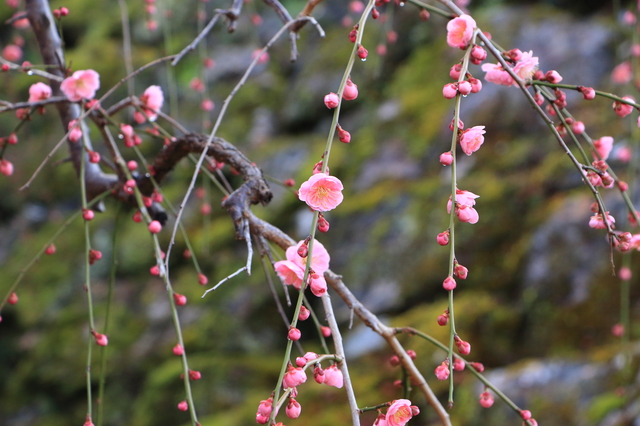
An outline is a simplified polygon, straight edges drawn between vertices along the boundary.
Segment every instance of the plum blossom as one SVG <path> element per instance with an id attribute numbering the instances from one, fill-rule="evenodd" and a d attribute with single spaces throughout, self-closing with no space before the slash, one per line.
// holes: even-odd
<path id="1" fill-rule="evenodd" d="M 608 136 L 604 136 L 599 139 L 593 141 L 594 146 L 597 152 L 602 160 L 606 160 L 609 156 L 612 150 L 613 144 L 614 141 L 612 137 Z"/>
<path id="2" fill-rule="evenodd" d="M 343 375 L 340 369 L 334 364 L 324 370 L 324 384 L 338 388 L 343 388 Z"/>
<path id="3" fill-rule="evenodd" d="M 539 64 L 538 57 L 534 57 L 532 51 L 527 52 L 523 52 L 517 56 L 519 57 L 512 71 L 526 83 L 530 81 Z M 486 73 L 485 78 L 487 81 L 506 86 L 517 86 L 516 82 L 500 64 L 482 64 L 482 70 Z"/>
<path id="4" fill-rule="evenodd" d="M 389 426 L 404 426 L 413 416 L 413 411 L 411 405 L 411 401 L 407 399 L 399 399 L 394 401 L 393 401 L 386 414 L 386 421 Z"/>
<path id="5" fill-rule="evenodd" d="M 157 118 L 157 113 L 161 108 L 163 104 L 164 100 L 162 89 L 156 85 L 152 85 L 146 89 L 140 99 L 143 108 L 150 121 L 155 121 Z"/>
<path id="6" fill-rule="evenodd" d="M 604 221 L 602 214 L 598 213 L 596 214 L 590 218 L 589 225 L 591 228 L 598 229 L 606 229 L 607 227 Z M 612 228 L 615 222 L 615 218 L 608 213 L 607 211 L 606 215 L 607 217 L 607 221 Z"/>
<path id="7" fill-rule="evenodd" d="M 41 82 L 39 82 L 30 86 L 29 91 L 29 97 L 28 102 L 36 102 L 41 100 L 45 100 L 51 97 L 52 92 L 51 87 Z"/>
<path id="8" fill-rule="evenodd" d="M 472 192 L 456 189 L 456 213 L 459 219 L 463 222 L 474 224 L 478 222 L 479 216 L 477 212 L 473 207 L 475 204 L 475 199 L 480 197 Z M 450 196 L 447 206 L 447 212 L 450 213 L 451 209 L 452 201 Z"/>
<path id="9" fill-rule="evenodd" d="M 289 247 L 286 251 L 286 260 L 275 262 L 274 267 L 278 275 L 286 285 L 292 285 L 297 289 L 301 288 L 307 261 L 307 256 L 301 257 L 299 254 L 299 249 L 305 245 L 305 240 L 299 242 L 296 246 Z M 313 294 L 319 297 L 327 291 L 327 285 L 323 275 L 325 271 L 329 268 L 330 257 L 327 251 L 321 243 L 314 239 L 311 263 L 311 268 L 313 272 L 310 276 L 310 287 Z"/>
<path id="10" fill-rule="evenodd" d="M 301 384 L 306 382 L 307 378 L 306 374 L 303 369 L 298 367 L 296 368 L 290 366 L 288 370 L 285 374 L 283 380 L 283 384 L 282 382 L 284 388 L 295 388 Z"/>
<path id="11" fill-rule="evenodd" d="M 332 210 L 338 206 L 343 201 L 343 193 L 342 195 L 343 186 L 341 182 L 338 178 L 322 173 L 318 173 L 313 175 L 305 182 L 301 186 L 298 192 L 299 199 L 305 202 L 314 210 L 322 212 Z"/>
<path id="12" fill-rule="evenodd" d="M 620 64 L 616 66 L 612 72 L 611 77 L 611 81 L 615 84 L 625 84 L 631 81 L 632 77 L 632 70 L 631 65 L 629 61 L 625 61 Z"/>
<path id="13" fill-rule="evenodd" d="M 615 113 L 621 117 L 625 117 L 633 112 L 634 106 L 619 101 L 615 101 L 612 106 Z M 626 96 L 621 99 L 631 102 L 635 102 L 634 97 Z"/>
<path id="14" fill-rule="evenodd" d="M 463 14 L 449 21 L 447 25 L 447 44 L 452 47 L 457 47 L 464 50 L 468 45 L 473 35 L 473 32 L 476 27 L 476 22 L 470 15 Z"/>
<path id="15" fill-rule="evenodd" d="M 484 142 L 485 126 L 475 126 L 465 130 L 462 134 L 460 140 L 460 144 L 463 151 L 466 155 L 471 155 L 472 153 L 477 151 Z"/>
<path id="16" fill-rule="evenodd" d="M 92 99 L 95 95 L 96 90 L 100 88 L 100 75 L 95 71 L 90 69 L 88 70 L 82 70 L 74 72 L 71 76 L 67 78 L 62 82 L 60 87 L 65 96 L 72 102 L 77 102 L 83 99 Z"/>

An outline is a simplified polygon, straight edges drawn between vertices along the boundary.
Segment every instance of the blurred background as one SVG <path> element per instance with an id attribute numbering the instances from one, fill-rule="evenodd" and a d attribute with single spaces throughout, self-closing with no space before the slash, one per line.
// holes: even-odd
<path id="1" fill-rule="evenodd" d="M 612 330 L 621 316 L 621 280 L 613 275 L 605 233 L 588 227 L 592 197 L 580 176 L 517 89 L 484 82 L 483 90 L 462 100 L 462 119 L 467 127 L 486 125 L 485 145 L 471 157 L 459 156 L 458 188 L 477 193 L 478 224 L 456 226 L 457 260 L 471 271 L 456 293 L 456 326 L 461 337 L 472 345 L 470 359 L 484 363 L 488 378 L 543 425 L 640 425 L 638 394 L 638 280 L 631 279 L 631 344 L 624 349 Z M 439 164 L 438 156 L 449 149 L 453 102 L 442 98 L 442 86 L 449 81 L 449 68 L 460 60 L 463 52 L 446 46 L 446 19 L 433 15 L 427 22 L 420 20 L 418 7 L 388 3 L 380 19 L 368 22 L 363 43 L 370 53 L 366 62 L 356 62 L 351 77 L 359 88 L 359 99 L 343 104 L 340 124 L 353 135 L 350 145 L 334 144 L 330 168 L 345 184 L 345 201 L 327 216 L 332 230 L 318 237 L 332 256 L 331 267 L 367 307 L 392 326 L 413 326 L 444 341 L 449 331 L 435 322 L 448 304 L 441 284 L 447 273 L 448 250 L 436 244 L 436 235 L 448 227 L 446 204 L 450 191 L 450 171 Z M 254 212 L 300 240 L 308 235 L 311 214 L 293 193 L 320 158 L 333 115 L 321 102 L 326 93 L 337 90 L 352 47 L 346 36 L 359 17 L 346 2 L 324 0 L 313 13 L 327 33 L 323 40 L 309 24 L 300 32 L 298 61 L 291 63 L 287 37 L 277 42 L 231 103 L 218 135 L 236 145 L 269 176 L 275 196 L 268 207 L 254 207 Z M 148 274 L 155 262 L 147 228 L 130 220 L 134 212 L 107 200 L 107 209 L 91 222 L 92 242 L 104 255 L 91 269 L 97 329 L 104 328 L 112 260 L 117 262 L 107 349 L 104 425 L 187 425 L 190 418 L 175 407 L 184 397 L 180 361 L 170 352 L 176 340 L 163 281 Z M 85 362 L 89 331 L 84 279 L 83 226 L 78 219 L 55 242 L 57 254 L 39 259 L 17 290 L 19 304 L 4 307 L 0 327 L 0 425 L 43 426 L 82 424 L 86 413 Z M 202 426 L 253 424 L 259 400 L 268 398 L 276 382 L 286 343 L 286 331 L 257 258 L 252 276 L 239 275 L 205 298 L 192 263 L 181 255 L 186 244 L 180 236 L 170 262 L 174 289 L 190 299 L 179 311 L 190 365 L 203 375 L 192 387 Z M 612 69 L 627 59 L 635 71 L 637 58 L 628 58 L 638 35 L 629 13 L 637 10 L 634 2 L 474 0 L 467 6 L 479 25 L 504 49 L 532 50 L 543 71 L 556 69 L 566 82 L 637 97 L 634 81 L 612 81 Z M 27 191 L 17 191 L 64 134 L 52 106 L 18 131 L 20 142 L 4 155 L 16 165 L 14 176 L 0 178 L 0 294 L 4 295 L 22 269 L 80 205 L 79 184 L 62 148 Z M 273 11 L 260 1 L 248 0 L 233 34 L 220 21 L 199 48 L 176 67 L 158 66 L 137 76 L 133 90 L 138 96 L 152 83 L 162 86 L 166 99 L 164 110 L 192 131 L 209 132 L 224 100 L 247 67 L 255 50 L 262 47 L 282 25 Z M 117 1 L 52 1 L 52 8 L 66 6 L 71 13 L 61 21 L 68 62 L 74 70 L 93 68 L 101 75 L 100 95 L 125 76 L 121 17 Z M 231 3 L 159 0 L 152 16 L 142 0 L 128 2 L 134 68 L 186 47 L 216 8 L 229 7 Z M 214 186 L 199 178 L 197 196 L 191 197 L 183 220 L 203 271 L 213 284 L 241 267 L 246 260 L 246 246 L 235 238 L 232 222 L 220 205 L 222 195 Z M 356 318 L 350 330 L 349 309 L 332 294 L 342 329 L 359 406 L 372 406 L 403 396 L 393 383 L 402 373 L 387 362 L 392 352 Z M 615 137 L 611 165 L 629 184 L 635 200 L 638 182 L 627 177 L 628 164 L 616 159 L 625 147 L 637 154 L 636 113 L 622 120 L 611 111 L 611 100 L 583 101 L 580 94 L 567 92 L 568 108 L 594 138 Z M 454 426 L 518 425 L 522 422 L 500 399 L 488 410 L 476 402 L 483 388 L 467 371 L 456 375 L 455 407 L 450 411 Z M 300 387 L 301 418 L 283 421 L 288 425 L 326 426 L 350 423 L 344 392 L 310 382 Z M 444 402 L 447 390 L 431 373 L 446 355 L 424 341 L 404 336 L 401 342 L 418 353 L 416 363 Z M 0 79 L 0 99 L 15 102 L 27 100 L 29 86 L 40 78 L 5 72 Z M 24 61 L 42 63 L 31 30 L 0 26 L 2 47 L 23 38 Z M 177 206 L 186 190 L 193 166 L 184 160 L 163 185 L 165 197 Z M 604 199 L 620 230 L 629 228 L 619 192 L 605 189 Z M 439 424 L 419 393 L 411 398 L 422 410 L 411 425 Z M 304 350 L 322 351 L 311 324 L 302 324 Z M 0 136 L 7 136 L 18 122 L 13 113 L 0 114 Z M 141 149 L 149 159 L 162 148 L 162 141 L 145 136 Z M 306 2 L 290 0 L 282 4 L 296 17 Z M 100 350 L 94 350 L 94 394 L 98 386 Z M 0 21 L 7 21 L 17 10 L 0 4 Z M 95 127 L 91 136 L 99 152 L 108 156 Z M 124 85 L 107 102 L 107 107 L 128 94 Z M 233 186 L 242 183 L 226 166 L 223 171 Z M 630 260 L 613 253 L 616 270 Z M 373 424 L 375 414 L 362 415 L 363 425 Z M 171 235 L 168 229 L 159 235 L 165 247 Z M 483 79 L 480 66 L 471 66 L 474 77 Z M 297 182 L 292 190 L 281 183 L 291 178 Z M 125 111 L 116 120 L 133 123 Z"/>

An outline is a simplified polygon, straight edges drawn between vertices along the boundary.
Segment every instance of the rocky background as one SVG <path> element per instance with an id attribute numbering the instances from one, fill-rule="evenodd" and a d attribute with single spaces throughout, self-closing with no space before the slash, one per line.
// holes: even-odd
<path id="1" fill-rule="evenodd" d="M 462 100 L 462 118 L 466 126 L 486 125 L 486 141 L 480 151 L 459 161 L 458 187 L 478 193 L 479 224 L 458 226 L 457 257 L 471 272 L 456 294 L 457 331 L 472 344 L 472 358 L 485 364 L 489 377 L 518 404 L 531 410 L 540 425 L 640 425 L 637 380 L 638 326 L 631 329 L 633 364 L 626 368 L 619 339 L 610 333 L 620 317 L 620 280 L 612 275 L 604 233 L 587 227 L 591 197 L 579 175 L 517 89 L 485 83 L 483 90 Z M 440 153 L 449 149 L 453 103 L 442 98 L 441 87 L 449 81 L 448 70 L 462 55 L 445 44 L 445 20 L 436 16 L 423 23 L 414 5 L 386 6 L 387 22 L 368 22 L 364 43 L 371 52 L 366 62 L 356 64 L 352 76 L 361 91 L 357 100 L 345 104 L 340 123 L 353 134 L 351 144 L 334 146 L 330 171 L 345 183 L 345 202 L 327 217 L 332 229 L 320 238 L 332 256 L 331 266 L 367 307 L 395 326 L 414 326 L 444 341 L 449 332 L 435 323 L 447 304 L 442 286 L 449 252 L 436 244 L 435 236 L 448 227 L 449 172 L 438 163 Z M 349 14 L 347 3 L 325 0 L 313 13 L 328 33 L 322 40 L 310 26 L 301 32 L 298 61 L 290 64 L 287 40 L 279 41 L 232 102 L 218 134 L 238 146 L 272 178 L 275 197 L 270 205 L 253 211 L 301 240 L 309 233 L 310 213 L 280 181 L 291 178 L 302 183 L 321 154 L 332 118 L 321 98 L 338 87 L 351 47 L 341 20 Z M 0 426 L 52 426 L 82 423 L 86 411 L 85 364 L 88 330 L 83 274 L 83 226 L 77 221 L 56 241 L 57 255 L 44 257 L 30 270 L 18 291 L 21 302 L 3 310 L 0 328 Z M 108 201 L 107 210 L 92 222 L 93 240 L 105 257 L 92 268 L 97 319 L 101 322 L 106 309 L 111 258 L 118 261 L 110 321 L 105 406 L 105 425 L 188 425 L 188 416 L 174 408 L 183 397 L 179 363 L 170 351 L 175 339 L 163 283 L 147 273 L 154 260 L 146 229 L 129 220 L 133 212 Z M 258 401 L 268 398 L 276 379 L 287 338 L 257 259 L 252 277 L 239 276 L 203 299 L 193 265 L 177 254 L 171 267 L 175 289 L 190 299 L 180 312 L 191 367 L 202 372 L 202 379 L 193 385 L 202 426 L 253 424 Z M 611 85 L 610 72 L 628 53 L 632 29 L 619 23 L 617 5 L 606 2 L 506 2 L 485 0 L 469 4 L 476 21 L 501 47 L 534 51 L 544 70 L 556 69 L 567 82 L 633 95 L 636 89 Z M 80 204 L 79 185 L 62 149 L 27 192 L 17 191 L 63 134 L 52 107 L 20 131 L 20 145 L 11 152 L 17 173 L 0 181 L 0 295 L 8 288 L 24 266 Z M 198 109 L 203 96 L 188 87 L 201 72 L 201 59 L 194 52 L 169 75 L 165 67 L 154 68 L 135 79 L 136 94 L 151 84 L 160 84 L 170 98 L 170 81 L 175 80 L 176 94 L 164 109 L 195 132 L 215 119 L 223 101 L 251 61 L 251 55 L 277 31 L 281 22 L 262 2 L 247 3 L 233 35 L 219 25 L 206 39 L 206 53 L 217 64 L 206 72 L 207 94 L 217 105 L 211 114 Z M 70 0 L 62 4 L 72 11 L 62 23 L 68 61 L 77 69 L 93 68 L 101 74 L 103 92 L 125 75 L 119 12 L 116 2 Z M 235 239 L 232 223 L 220 207 L 220 193 L 200 181 L 213 213 L 201 214 L 202 199 L 192 198 L 184 221 L 206 275 L 212 284 L 244 265 L 247 247 Z M 335 297 L 359 405 L 370 406 L 402 396 L 392 383 L 401 373 L 388 364 L 389 348 L 356 319 L 350 331 L 348 308 Z M 160 16 L 171 9 L 171 20 L 160 19 L 157 32 L 147 31 L 142 1 L 129 1 L 136 67 L 186 46 L 196 34 L 196 7 L 205 7 L 209 17 L 220 2 L 158 2 Z M 522 421 L 500 401 L 488 410 L 476 403 L 482 388 L 468 373 L 461 373 L 451 416 L 456 426 L 519 425 Z M 569 108 L 594 138 L 610 134 L 620 149 L 638 136 L 634 120 L 617 118 L 607 100 L 583 101 L 578 94 L 568 93 Z M 307 383 L 300 388 L 301 417 L 286 424 L 322 426 L 349 423 L 343 391 Z M 444 402 L 447 388 L 430 374 L 445 356 L 424 341 L 404 337 L 406 345 L 419 353 L 416 361 Z M 0 80 L 1 99 L 25 100 L 33 77 L 5 73 Z M 168 200 L 179 203 L 193 168 L 184 161 L 164 187 Z M 604 199 L 621 226 L 626 215 L 616 191 L 607 192 Z M 433 413 L 416 394 L 422 413 L 411 421 L 413 426 L 437 424 Z M 25 40 L 26 59 L 40 63 L 35 43 L 28 29 L 18 32 Z M 11 114 L 0 115 L 0 136 L 9 132 L 17 122 Z M 632 322 L 637 324 L 639 289 L 632 280 Z M 150 157 L 160 149 L 159 142 L 147 138 L 141 149 Z M 0 41 L 8 44 L 18 31 L 3 25 Z M 283 2 L 295 17 L 305 2 Z M 302 340 L 305 350 L 321 350 L 311 337 Z M 0 5 L 0 20 L 5 21 L 14 11 Z M 375 54 L 378 43 L 388 48 L 385 57 Z M 260 14 L 263 23 L 256 27 L 249 17 Z M 396 43 L 388 43 L 389 30 L 398 34 Z M 363 415 L 363 425 L 372 424 L 374 415 Z M 186 245 L 180 239 L 174 253 L 181 253 Z M 473 75 L 482 78 L 480 66 L 472 66 Z M 160 237 L 166 246 L 170 235 L 167 230 Z M 314 330 L 302 328 L 304 336 L 313 336 Z M 627 166 L 614 162 L 621 173 Z"/>

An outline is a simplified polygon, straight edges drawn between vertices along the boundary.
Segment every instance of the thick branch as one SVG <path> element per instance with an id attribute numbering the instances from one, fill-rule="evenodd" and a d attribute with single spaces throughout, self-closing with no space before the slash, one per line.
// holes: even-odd
<path id="1" fill-rule="evenodd" d="M 48 0 L 26 0 L 26 7 L 27 16 L 38 43 L 44 64 L 52 66 L 49 70 L 51 74 L 63 79 L 66 74 L 66 66 L 61 41 L 56 29 Z M 76 173 L 80 174 L 81 162 L 84 161 L 87 196 L 91 199 L 109 189 L 117 182 L 117 176 L 103 173 L 98 164 L 88 162 L 88 155 L 82 156 L 82 145 L 78 143 L 68 142 L 71 157 Z M 66 102 L 58 102 L 56 105 L 65 133 L 70 122 L 80 117 L 80 106 L 74 103 Z M 60 86 L 60 80 L 50 78 L 49 83 L 52 89 L 52 95 L 56 97 L 63 96 Z M 93 150 L 90 141 L 86 137 L 86 146 L 87 150 Z M 89 132 L 83 125 L 83 132 Z"/>

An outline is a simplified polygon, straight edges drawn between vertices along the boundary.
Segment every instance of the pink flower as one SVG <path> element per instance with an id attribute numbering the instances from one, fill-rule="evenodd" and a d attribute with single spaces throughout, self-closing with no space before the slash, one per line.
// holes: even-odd
<path id="1" fill-rule="evenodd" d="M 597 229 L 605 229 L 607 228 L 603 218 L 602 214 L 598 213 L 591 217 L 589 222 L 589 226 L 592 228 Z M 609 226 L 613 227 L 614 222 L 615 224 L 615 219 L 613 216 L 609 215 L 609 212 L 607 212 L 607 220 L 609 224 Z"/>
<path id="2" fill-rule="evenodd" d="M 489 392 L 485 391 L 480 395 L 479 402 L 482 407 L 487 408 L 491 407 L 492 406 L 494 402 L 494 398 L 493 397 Z"/>
<path id="3" fill-rule="evenodd" d="M 442 92 L 444 97 L 447 99 L 452 99 L 457 96 L 458 90 L 457 85 L 453 83 L 449 83 L 444 85 L 443 90 Z"/>
<path id="4" fill-rule="evenodd" d="M 311 268 L 318 274 L 322 274 L 329 269 L 330 256 L 323 244 L 316 240 L 314 240 L 311 264 Z M 307 257 L 301 257 L 298 253 L 299 248 L 304 244 L 304 240 L 299 242 L 296 246 L 290 246 L 286 251 L 287 260 L 291 261 L 303 269 L 306 267 Z"/>
<path id="5" fill-rule="evenodd" d="M 29 97 L 28 102 L 34 102 L 47 99 L 51 96 L 52 92 L 51 87 L 41 82 L 39 82 L 30 86 L 29 91 Z"/>
<path id="6" fill-rule="evenodd" d="M 468 45 L 472 38 L 474 29 L 476 28 L 476 22 L 471 16 L 464 14 L 460 15 L 460 16 L 449 21 L 447 25 L 447 44 L 452 47 L 457 47 L 464 50 Z"/>
<path id="7" fill-rule="evenodd" d="M 23 54 L 22 50 L 19 46 L 12 44 L 10 44 L 5 47 L 2 52 L 2 57 L 8 61 L 12 62 L 16 62 L 20 60 L 21 59 Z"/>
<path id="8" fill-rule="evenodd" d="M 440 156 L 439 160 L 442 165 L 445 166 L 451 165 L 453 161 L 453 156 L 451 151 L 447 151 L 449 152 L 442 153 Z"/>
<path id="9" fill-rule="evenodd" d="M 294 388 L 307 381 L 307 377 L 304 371 L 300 368 L 295 368 L 290 366 L 288 370 L 285 374 L 283 380 L 283 388 Z"/>
<path id="10" fill-rule="evenodd" d="M 257 414 L 268 417 L 271 414 L 273 405 L 273 398 L 268 398 L 270 399 L 260 401 L 260 403 L 258 409 Z"/>
<path id="11" fill-rule="evenodd" d="M 467 206 L 461 206 L 455 211 L 460 221 L 463 222 L 473 224 L 477 223 L 479 220 L 479 215 L 475 209 L 471 207 Z"/>
<path id="12" fill-rule="evenodd" d="M 140 98 L 140 100 L 150 121 L 155 121 L 157 118 L 157 113 L 161 108 L 163 104 L 164 100 L 162 89 L 156 85 L 152 85 L 145 90 L 143 94 Z"/>
<path id="13" fill-rule="evenodd" d="M 605 136 L 593 141 L 595 148 L 602 160 L 606 160 L 609 156 L 612 150 L 614 139 L 609 136 Z"/>
<path id="14" fill-rule="evenodd" d="M 449 367 L 446 361 L 445 361 L 437 367 L 434 371 L 435 375 L 436 375 L 437 379 L 442 381 L 447 379 L 448 378 L 450 373 L 449 368 Z"/>
<path id="15" fill-rule="evenodd" d="M 60 88 L 68 99 L 72 102 L 77 102 L 83 99 L 92 99 L 95 95 L 96 90 L 100 88 L 100 77 L 98 73 L 93 70 L 81 70 L 75 72 L 69 77 L 62 82 Z"/>
<path id="16" fill-rule="evenodd" d="M 68 138 L 70 142 L 76 142 L 81 139 L 82 135 L 82 131 L 77 123 L 77 120 L 71 120 L 68 125 L 69 134 Z"/>
<path id="17" fill-rule="evenodd" d="M 294 263 L 285 259 L 284 261 L 279 261 L 274 264 L 274 268 L 278 275 L 281 279 L 286 285 L 293 285 L 297 289 L 301 288 L 302 281 L 304 274 L 304 270 Z"/>
<path id="18" fill-rule="evenodd" d="M 298 194 L 300 200 L 306 202 L 308 206 L 317 211 L 328 211 L 337 207 L 343 201 L 343 193 L 342 195 L 343 186 L 341 182 L 338 178 L 321 173 L 318 173 L 311 176 L 309 180 L 303 183 L 300 188 Z"/>
<path id="19" fill-rule="evenodd" d="M 456 189 L 456 204 L 460 206 L 466 206 L 471 207 L 475 205 L 475 199 L 480 197 L 479 196 L 469 191 Z M 451 211 L 451 196 L 447 206 L 447 212 L 450 213 Z"/>
<path id="20" fill-rule="evenodd" d="M 324 102 L 327 107 L 327 108 L 332 109 L 337 107 L 339 103 L 339 99 L 338 95 L 332 92 L 324 96 Z"/>
<path id="21" fill-rule="evenodd" d="M 632 72 L 631 65 L 629 61 L 625 61 L 620 64 L 613 69 L 611 76 L 611 81 L 615 84 L 625 84 L 631 81 L 632 76 Z"/>
<path id="22" fill-rule="evenodd" d="M 337 388 L 343 388 L 343 375 L 342 373 L 335 364 L 333 364 L 323 371 L 325 376 L 324 383 L 329 386 L 333 386 Z"/>
<path id="23" fill-rule="evenodd" d="M 392 403 L 388 410 L 387 409 L 386 420 L 388 426 L 403 426 L 412 418 L 413 414 L 411 406 L 411 401 L 406 399 L 400 399 L 392 402 Z"/>
<path id="24" fill-rule="evenodd" d="M 521 58 L 515 65 L 513 69 L 514 73 L 519 77 L 526 82 L 530 81 L 532 77 L 538 66 L 538 57 L 533 57 L 532 51 L 527 52 L 522 52 Z M 517 85 L 514 80 L 513 85 L 515 86 Z"/>
<path id="25" fill-rule="evenodd" d="M 634 108 L 633 106 L 622 102 L 616 101 L 613 104 L 613 108 L 615 113 L 621 117 L 624 117 L 632 113 Z M 627 96 L 626 96 L 621 99 L 627 100 L 625 101 L 635 102 L 634 98 Z"/>
<path id="26" fill-rule="evenodd" d="M 288 418 L 294 419 L 298 418 L 301 412 L 301 405 L 295 399 L 291 398 L 289 402 L 285 411 L 286 414 Z"/>
<path id="27" fill-rule="evenodd" d="M 486 72 L 485 79 L 486 81 L 501 85 L 510 86 L 514 84 L 515 82 L 509 74 L 500 64 L 495 64 L 487 63 L 482 65 L 482 71 Z"/>
<path id="28" fill-rule="evenodd" d="M 470 155 L 478 150 L 483 143 L 484 142 L 485 126 L 475 126 L 468 129 L 463 132 L 460 139 L 460 144 L 462 149 L 465 154 Z"/>
<path id="29" fill-rule="evenodd" d="M 327 284 L 324 276 L 317 274 L 313 274 L 311 277 L 311 282 L 309 286 L 312 292 L 315 296 L 320 297 L 327 291 Z"/>

